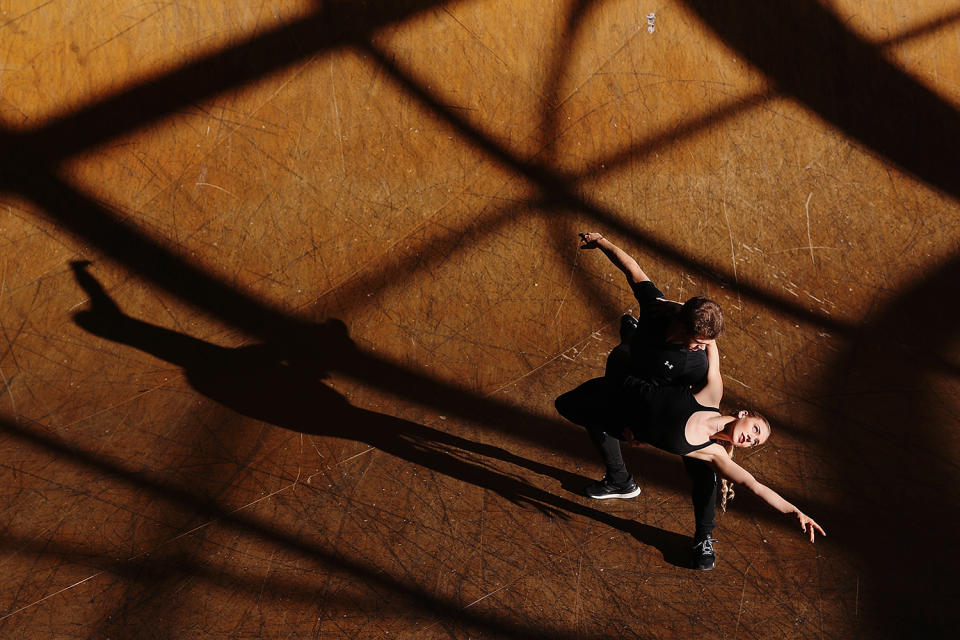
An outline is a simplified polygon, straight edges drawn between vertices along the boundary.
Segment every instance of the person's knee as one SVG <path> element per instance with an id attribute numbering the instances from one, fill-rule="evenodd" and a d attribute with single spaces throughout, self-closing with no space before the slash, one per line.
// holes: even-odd
<path id="1" fill-rule="evenodd" d="M 554 403 L 558 414 L 567 420 L 577 425 L 584 426 L 589 422 L 590 414 L 590 410 L 574 392 L 568 392 L 556 398 Z"/>
<path id="2" fill-rule="evenodd" d="M 561 416 L 577 424 L 584 425 L 596 409 L 602 407 L 604 403 L 601 397 L 605 382 L 601 379 L 593 379 L 582 384 L 576 388 L 558 396 L 555 400 L 555 408 Z"/>

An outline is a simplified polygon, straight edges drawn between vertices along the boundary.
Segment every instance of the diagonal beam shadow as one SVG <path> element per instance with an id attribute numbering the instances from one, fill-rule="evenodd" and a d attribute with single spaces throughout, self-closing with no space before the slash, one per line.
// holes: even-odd
<path id="1" fill-rule="evenodd" d="M 73 188 L 53 172 L 31 164 L 17 166 L 19 192 L 48 214 L 58 226 L 75 237 L 92 244 L 121 264 L 149 279 L 158 286 L 214 317 L 252 335 L 263 337 L 282 335 L 287 331 L 299 332 L 310 326 L 306 321 L 289 316 L 285 310 L 257 299 L 231 286 L 227 281 L 188 261 L 147 234 L 108 211 L 105 206 Z"/>
<path id="2" fill-rule="evenodd" d="M 82 109 L 71 116 L 59 118 L 41 129 L 22 134 L 8 132 L 2 137 L 10 148 L 30 149 L 33 156 L 33 171 L 43 173 L 43 167 L 147 123 L 188 104 L 279 69 L 305 56 L 285 47 L 288 38 L 297 41 L 313 35 L 312 29 L 326 27 L 324 21 L 354 16 L 345 10 L 310 17 L 255 38 L 228 51 L 204 58 L 157 79 L 126 90 L 108 99 Z M 44 196 L 32 198 L 63 226 L 69 229 L 101 247 L 106 247 L 105 238 L 116 237 L 118 241 L 107 251 L 135 270 L 156 280 L 165 288 L 174 292 L 179 288 L 178 278 L 165 276 L 166 268 L 142 269 L 143 264 L 171 264 L 173 254 L 133 228 L 107 216 L 93 216 L 79 225 L 50 202 L 50 195 L 60 192 L 70 204 L 80 204 L 79 210 L 94 213 L 95 209 L 80 202 L 79 194 L 70 194 L 66 184 L 53 177 L 53 190 L 23 188 L 23 172 L 17 166 L 4 177 L 8 188 Z M 174 272 L 196 284 L 198 275 L 205 296 L 218 290 L 218 298 L 241 313 L 252 311 L 251 301 L 227 292 L 229 285 L 221 280 L 202 276 L 199 269 L 175 268 Z M 365 35 L 376 26 L 386 24 L 405 13 L 397 11 L 391 14 L 371 9 L 377 19 L 368 24 L 358 20 L 365 28 L 346 28 L 342 33 L 327 29 L 314 50 L 347 43 Z M 275 309 L 266 309 L 269 324 L 286 324 Z M 210 311 L 195 294 L 190 302 Z M 496 156 L 499 152 L 494 144 L 485 149 Z M 123 247 L 125 256 L 116 255 L 118 247 Z M 436 3 L 420 2 L 419 7 L 424 8 Z M 251 322 L 240 327 L 251 332 Z M 183 92 L 184 85 L 192 88 L 188 95 Z M 265 55 L 279 49 L 282 54 Z M 234 315 L 233 323 L 244 315 Z M 37 183 L 36 177 L 32 177 L 28 182 Z"/>
<path id="3" fill-rule="evenodd" d="M 39 149 L 41 158 L 47 155 L 45 140 L 55 139 L 82 124 L 84 130 L 92 131 L 96 129 L 93 125 L 106 119 L 124 123 L 122 127 L 113 126 L 113 135 L 117 134 L 126 127 L 144 121 L 142 117 L 129 121 L 115 118 L 119 107 L 123 105 L 131 106 L 140 103 L 144 97 L 155 94 L 156 87 L 169 87 L 180 84 L 184 80 L 197 79 L 200 71 L 205 72 L 223 65 L 231 57 L 221 54 L 191 65 L 165 77 L 158 82 L 140 86 L 134 90 L 125 92 L 106 103 L 85 109 L 78 118 L 62 119 L 52 126 L 41 131 L 28 134 L 35 147 Z M 478 133 L 470 137 L 473 142 L 500 161 L 521 169 L 528 177 L 533 178 L 548 191 L 552 187 L 563 187 L 564 181 L 563 176 L 554 176 L 537 165 L 520 161 L 507 152 L 491 142 L 485 134 Z M 314 16 L 242 45 L 242 51 L 246 54 L 258 51 L 264 42 L 277 44 L 287 29 L 305 31 L 311 26 L 316 26 L 318 18 Z M 234 75 L 224 74 L 224 79 L 216 88 L 208 89 L 206 95 L 225 89 L 228 83 L 226 77 L 232 77 L 234 82 L 240 80 Z M 263 63 L 258 69 L 262 74 L 278 66 L 275 60 L 274 65 Z M 432 101 L 431 107 L 443 116 L 447 112 L 438 102 Z M 158 118 L 164 109 L 157 107 L 152 115 Z M 358 38 L 363 30 L 348 32 Z M 104 131 L 100 130 L 99 137 L 104 139 Z M 167 102 L 165 108 L 169 110 L 171 103 Z M 284 59 L 284 65 L 293 60 Z M 464 127 L 459 126 L 460 132 L 464 132 Z M 751 292 L 744 290 L 748 297 Z"/>
<path id="4" fill-rule="evenodd" d="M 45 164 L 22 158 L 5 172 L 7 181 L 48 213 L 61 228 L 99 247 L 123 264 L 149 278 L 168 291 L 253 335 L 283 335 L 291 323 L 303 325 L 302 321 L 291 321 L 280 309 L 266 305 L 232 289 L 227 282 L 189 264 L 145 234 L 120 219 L 52 174 Z M 428 93 L 371 47 L 370 51 L 409 89 L 452 124 L 458 131 L 500 162 L 510 166 L 542 187 L 547 192 L 566 193 L 565 178 L 535 164 L 519 160 L 464 120 L 443 107 Z M 701 270 L 699 265 L 662 243 L 648 241 L 644 244 L 693 270 Z M 573 205 L 598 214 L 597 209 L 573 197 Z M 809 317 L 809 312 L 798 307 L 794 311 Z M 604 212 L 597 217 L 613 219 Z M 183 282 L 191 282 L 189 289 L 182 286 Z M 789 301 L 778 301 L 785 305 L 794 304 Z"/>
<path id="5" fill-rule="evenodd" d="M 722 40 L 742 55 L 771 80 L 779 92 L 792 97 L 877 155 L 956 200 L 960 200 L 960 183 L 957 179 L 955 153 L 960 134 L 960 116 L 954 106 L 885 59 L 880 47 L 857 36 L 824 4 L 813 0 L 805 0 L 783 4 L 754 0 L 733 3 L 710 0 L 683 0 L 689 9 Z M 786 50 L 795 55 L 781 55 Z"/>
<path id="6" fill-rule="evenodd" d="M 372 0 L 363 4 L 341 1 L 319 3 L 320 9 L 304 17 L 195 60 L 154 78 L 126 87 L 109 96 L 55 118 L 37 128 L 20 133 L 7 133 L 6 137 L 24 149 L 29 149 L 41 163 L 54 163 L 142 127 L 209 98 L 252 83 L 299 62 L 307 61 L 314 54 L 364 40 L 377 29 L 401 22 L 451 0 L 411 0 L 401 3 L 388 0 Z"/>
<path id="7" fill-rule="evenodd" d="M 825 436 L 810 442 L 809 450 L 830 464 L 824 467 L 818 487 L 827 488 L 838 517 L 830 532 L 838 540 L 857 542 L 845 545 L 845 553 L 857 568 L 859 584 L 871 586 L 859 593 L 864 633 L 870 637 L 953 637 L 947 630 L 956 626 L 955 578 L 960 565 L 957 554 L 930 552 L 953 547 L 956 510 L 943 506 L 960 504 L 957 426 L 958 379 L 940 380 L 930 377 L 928 353 L 948 351 L 960 335 L 956 317 L 959 307 L 955 295 L 960 277 L 960 253 L 955 246 L 949 257 L 902 285 L 875 313 L 856 338 L 825 362 L 824 373 L 819 380 L 813 420 Z M 876 526 L 875 513 L 896 513 L 899 522 L 911 523 L 910 544 L 903 544 L 900 529 Z M 876 491 L 876 480 L 895 468 L 898 481 L 883 491 Z M 898 335 L 896 348 L 886 347 L 890 335 Z M 905 424 L 909 430 L 909 439 L 900 437 Z M 842 434 L 843 445 L 838 447 L 834 436 Z"/>
<path id="8" fill-rule="evenodd" d="M 148 238 L 148 240 L 149 240 L 149 239 Z"/>
<path id="9" fill-rule="evenodd" d="M 362 580 L 368 587 L 396 595 L 406 607 L 449 620 L 456 620 L 498 633 L 507 633 L 517 637 L 547 640 L 584 638 L 581 631 L 559 633 L 555 630 L 544 631 L 533 628 L 519 621 L 498 618 L 480 610 L 472 610 L 451 598 L 436 595 L 417 583 L 398 579 L 375 567 L 342 557 L 307 542 L 293 534 L 275 528 L 257 518 L 237 510 L 228 510 L 215 501 L 196 495 L 181 487 L 156 481 L 99 457 L 92 453 L 60 442 L 55 439 L 19 425 L 4 416 L 0 416 L 0 431 L 28 447 L 37 448 L 71 464 L 114 478 L 165 502 L 174 502 L 182 507 L 214 519 L 229 527 L 301 555 L 323 565 L 331 572 L 344 573 Z M 530 486 L 531 495 L 564 508 L 573 513 L 586 516 L 618 529 L 668 553 L 679 543 L 681 549 L 685 549 L 686 537 L 557 497 Z M 1 621 L 27 608 L 22 606 L 16 611 L 0 617 Z"/>
<path id="10" fill-rule="evenodd" d="M 549 154 L 547 164 L 552 164 L 557 159 L 551 154 L 556 147 L 551 143 L 558 137 L 560 128 L 558 120 L 551 115 L 557 113 L 557 106 L 563 103 L 559 95 L 564 71 L 573 57 L 575 50 L 574 45 L 576 36 L 588 25 L 587 17 L 597 6 L 596 0 L 574 0 L 562 22 L 560 31 L 557 35 L 551 65 L 545 80 L 541 134 L 542 139 L 549 141 L 537 155 L 541 156 L 545 150 Z"/>
<path id="11" fill-rule="evenodd" d="M 589 202 L 568 188 L 568 177 L 556 172 L 546 182 L 539 179 L 544 173 L 551 173 L 550 169 L 525 161 L 514 161 L 511 167 L 542 188 L 545 193 L 550 194 L 552 188 L 556 190 L 557 196 L 545 196 L 544 207 L 556 200 L 566 206 L 589 214 L 596 220 L 609 225 L 629 237 L 637 244 L 662 255 L 672 262 L 697 270 L 703 270 L 702 266 L 681 253 L 659 241 L 645 237 L 618 220 L 611 212 L 596 204 Z M 480 146 L 488 147 L 493 144 L 484 135 L 458 114 L 449 112 L 431 93 L 424 88 L 424 83 L 415 80 L 412 73 L 403 70 L 370 42 L 367 49 L 405 90 L 413 95 L 457 130 L 460 135 Z M 737 283 L 738 289 L 746 297 L 750 297 L 768 306 L 781 308 L 787 313 L 847 336 L 857 329 L 853 325 L 826 319 L 791 302 L 783 300 L 750 286 Z M 693 123 L 684 132 L 690 134 L 709 123 L 709 116 Z M 766 97 L 762 94 L 748 97 L 746 106 L 762 102 Z M 719 115 L 724 116 L 733 115 L 741 105 L 729 105 Z M 720 278 L 732 282 L 730 275 L 721 272 Z M 508 158 L 509 153 L 498 153 L 498 159 Z M 936 98 L 935 103 L 942 106 L 943 102 Z M 955 117 L 954 121 L 960 123 L 960 119 Z M 656 141 L 666 144 L 666 140 Z"/>
<path id="12" fill-rule="evenodd" d="M 155 83 L 148 83 L 94 107 L 87 108 L 75 118 L 63 119 L 39 132 L 27 133 L 41 158 L 47 156 L 48 141 L 60 137 L 81 124 L 88 125 L 81 128 L 87 131 L 96 130 L 93 124 L 107 120 L 123 123 L 121 127 L 114 126 L 112 135 L 116 135 L 126 127 L 145 122 L 141 115 L 131 121 L 116 118 L 117 111 L 124 112 L 123 105 L 130 106 L 141 103 L 144 97 L 154 94 L 157 87 L 171 87 L 184 81 L 201 77 L 198 73 L 204 73 L 224 65 L 226 60 L 242 59 L 244 55 L 262 50 L 263 43 L 278 44 L 279 40 L 289 36 L 295 39 L 295 31 L 305 31 L 319 24 L 320 17 L 314 16 L 255 39 L 238 48 L 243 53 L 233 57 L 221 54 L 193 64 L 163 78 Z M 472 141 L 500 161 L 522 169 L 527 176 L 534 179 L 547 190 L 564 184 L 563 176 L 554 176 L 537 165 L 521 162 L 491 142 L 485 134 L 478 133 L 470 137 Z M 206 95 L 226 89 L 230 82 L 240 82 L 236 75 L 223 74 L 223 80 L 217 85 L 208 89 Z M 275 61 L 271 64 L 262 63 L 257 69 L 261 74 L 293 61 L 284 57 L 282 64 Z M 157 107 L 148 116 L 159 117 L 165 109 L 170 109 L 172 103 L 168 102 L 165 107 Z M 434 100 L 430 106 L 442 115 L 447 111 Z M 346 33 L 353 37 L 359 37 L 364 30 L 356 29 Z M 98 135 L 101 140 L 106 136 L 102 129 Z M 380 25 L 390 21 L 381 17 Z M 350 39 L 340 34 L 344 42 Z M 462 134 L 465 127 L 457 126 Z M 694 123 L 690 131 L 697 129 Z"/>
<path id="13" fill-rule="evenodd" d="M 279 310 L 273 310 L 271 311 L 275 311 L 277 316 L 282 316 L 282 313 L 279 312 Z M 624 227 L 622 231 L 628 231 L 628 229 Z M 140 248 L 138 247 L 135 253 L 139 252 Z M 167 262 L 167 260 L 158 260 L 162 262 Z M 235 315 L 233 319 L 235 320 L 237 316 Z M 282 318 L 279 319 L 284 320 L 286 319 L 281 317 Z M 213 288 L 215 289 L 218 287 L 214 286 Z M 215 286 L 218 283 L 214 283 Z M 241 313 L 241 317 L 243 317 L 242 315 Z M 219 287 L 222 288 L 224 287 Z"/>
<path id="14" fill-rule="evenodd" d="M 364 41 L 371 31 L 408 18 L 433 6 L 445 4 L 448 0 L 420 0 L 411 8 L 400 9 L 390 2 L 379 2 L 367 10 L 368 20 L 357 19 L 345 4 L 327 3 L 321 11 L 232 46 L 228 49 L 199 59 L 154 79 L 120 91 L 112 96 L 58 117 L 38 128 L 19 133 L 5 133 L 36 154 L 37 159 L 57 161 L 103 143 L 198 102 L 276 72 L 321 51 Z M 960 20 L 960 11 L 936 19 L 874 45 L 879 48 L 892 46 L 926 34 Z M 585 13 L 590 3 L 582 1 L 575 14 Z M 304 47 L 302 41 L 311 41 L 310 47 Z M 191 91 L 185 92 L 182 87 L 190 87 Z"/>
<path id="15" fill-rule="evenodd" d="M 288 317 L 283 310 L 267 305 L 231 288 L 227 283 L 188 263 L 131 226 L 112 216 L 98 204 L 86 198 L 55 178 L 43 179 L 43 171 L 28 170 L 20 184 L 32 187 L 24 190 L 43 208 L 51 212 L 70 211 L 75 215 L 60 218 L 61 224 L 81 236 L 101 246 L 113 247 L 114 257 L 129 265 L 148 265 L 146 273 L 154 282 L 198 307 L 213 311 L 213 315 L 254 335 L 274 341 L 280 336 L 301 336 L 306 344 L 311 324 Z M 470 409 L 457 414 L 469 417 L 485 416 L 489 424 L 516 423 L 522 414 L 517 408 L 495 402 L 490 398 L 481 399 L 467 391 L 402 368 L 394 363 L 371 357 L 376 371 L 391 371 L 395 375 L 373 376 L 367 371 L 353 373 L 371 384 L 397 392 L 395 381 L 415 379 L 419 384 L 409 386 L 404 392 L 407 398 L 431 406 L 441 406 L 445 411 Z M 694 268 L 700 266 L 678 253 L 644 239 L 624 225 L 617 225 L 612 214 L 595 210 L 594 214 L 642 243 L 655 247 Z M 525 436 L 531 440 L 555 423 L 548 421 L 544 424 L 528 415 L 523 420 Z M 182 282 L 191 282 L 190 288 L 183 287 Z"/>
<path id="16" fill-rule="evenodd" d="M 8 172 L 8 176 L 19 174 L 17 182 L 21 193 L 47 212 L 61 228 L 84 240 L 104 249 L 105 253 L 143 275 L 172 294 L 207 312 L 213 316 L 252 335 L 271 340 L 283 335 L 300 336 L 311 326 L 305 321 L 289 317 L 282 309 L 269 305 L 231 287 L 225 280 L 187 262 L 146 234 L 107 211 L 103 206 L 77 191 L 44 168 L 21 162 Z M 542 202 L 545 207 L 559 199 L 567 206 L 587 212 L 599 222 L 629 238 L 638 245 L 692 271 L 704 271 L 703 265 L 666 243 L 640 233 L 618 219 L 613 213 L 585 200 L 564 185 L 562 176 L 532 164 L 515 159 L 458 116 L 443 109 L 426 90 L 384 59 L 387 68 L 404 87 L 447 116 L 451 124 L 464 136 L 477 139 L 496 153 L 498 157 L 535 183 L 552 185 L 555 195 Z M 849 333 L 852 328 L 746 284 L 738 283 L 741 293 L 764 304 L 785 309 L 788 313 L 838 333 Z M 408 271 L 423 264 L 423 259 L 407 263 Z M 358 280 L 354 286 L 366 286 L 368 282 Z M 729 275 L 721 272 L 720 278 L 731 279 Z"/>
<path id="17" fill-rule="evenodd" d="M 216 522 L 300 554 L 324 565 L 332 572 L 347 572 L 365 579 L 374 574 L 380 578 L 371 584 L 403 597 L 410 592 L 413 608 L 454 619 L 466 619 L 468 623 L 492 629 L 501 629 L 502 624 L 521 632 L 519 622 L 501 622 L 479 613 L 463 613 L 468 608 L 420 589 L 413 589 L 379 570 L 350 559 L 345 559 L 258 519 L 243 513 L 243 509 L 226 509 L 214 499 L 198 495 L 177 485 L 162 483 L 84 450 L 73 447 L 0 417 L 0 430 L 28 447 L 37 448 L 56 457 L 57 461 L 75 465 L 115 479 L 149 495 L 211 519 L 200 527 L 190 528 L 191 533 Z M 483 486 L 500 478 L 517 485 L 523 484 L 523 494 L 555 510 L 593 519 L 657 548 L 675 562 L 677 551 L 686 552 L 686 537 L 561 498 L 531 486 L 516 482 L 493 470 L 479 470 L 488 480 L 477 484 Z M 183 533 L 147 551 L 125 560 L 81 554 L 83 566 L 92 563 L 102 573 L 106 572 L 126 580 L 142 582 L 144 569 L 152 577 L 182 575 L 220 585 L 226 577 L 220 570 L 212 573 L 184 558 L 167 574 L 148 558 L 154 554 L 163 560 L 162 549 L 168 542 L 182 538 Z M 259 582 L 254 590 L 259 591 L 269 585 L 269 592 L 281 591 L 284 596 L 309 600 L 309 592 L 295 582 L 272 577 L 266 582 Z M 758 504 L 742 504 L 743 515 L 774 523 L 775 516 Z M 47 596 L 0 614 L 0 623 L 44 601 Z M 817 513 L 823 514 L 834 511 L 817 502 Z M 49 541 L 38 548 L 39 553 L 51 553 Z M 246 588 L 243 584 L 229 584 L 231 588 Z M 65 548 L 52 553 L 69 553 Z M 10 545 L 8 536 L 3 542 Z"/>
<path id="18" fill-rule="evenodd" d="M 163 267 L 161 271 L 148 274 L 156 280 L 160 280 L 162 285 L 180 295 L 179 283 L 185 281 L 196 282 L 196 277 L 200 276 L 203 283 L 202 292 L 193 296 L 192 303 L 208 309 L 211 298 L 228 304 L 216 306 L 220 309 L 226 308 L 232 310 L 222 318 L 255 334 L 277 335 L 276 331 L 286 329 L 292 321 L 278 309 L 264 309 L 260 303 L 231 290 L 229 285 L 208 276 L 200 270 L 181 263 L 173 254 L 158 247 L 152 247 L 153 240 L 143 235 L 134 245 L 134 250 L 130 251 L 138 260 L 143 260 L 143 251 L 147 249 L 148 262 L 154 262 Z M 644 239 L 624 225 L 618 225 L 622 232 L 630 234 L 641 244 L 646 244 L 667 254 L 672 253 L 664 247 L 649 242 L 643 243 Z M 183 267 L 178 276 L 170 277 L 164 286 L 162 279 L 170 273 L 169 267 L 172 263 Z M 487 140 L 481 132 L 475 132 L 463 122 L 457 127 L 482 141 Z M 599 218 L 605 217 L 615 224 L 609 212 L 599 211 L 594 207 L 593 213 Z M 508 162 L 512 156 L 501 149 L 498 156 Z M 129 234 L 121 228 L 119 235 L 129 240 Z M 39 189 L 45 196 L 58 190 Z M 80 209 L 96 212 L 96 207 L 81 206 Z M 446 112 L 438 105 L 431 105 L 441 114 Z M 247 324 L 238 323 L 238 318 L 251 319 Z M 114 228 L 105 230 L 107 236 L 119 229 Z M 499 152 L 495 144 L 487 144 L 494 152 Z M 687 259 L 674 251 L 672 257 Z M 688 267 L 699 268 L 697 264 L 688 262 Z M 49 205 L 44 208 L 55 211 L 57 208 Z M 420 91 L 426 98 L 431 97 L 424 91 Z M 121 242 L 120 246 L 129 246 L 128 242 Z M 126 258 L 123 262 L 130 264 L 132 260 Z M 833 330 L 841 330 L 840 326 L 835 326 Z M 299 320 L 292 323 L 303 325 Z M 118 225 L 123 226 L 119 221 L 115 221 Z M 228 294 L 224 300 L 224 291 Z"/>
<path id="19" fill-rule="evenodd" d="M 117 246 L 114 235 L 120 235 L 120 253 L 114 256 L 123 263 L 143 261 L 152 266 L 146 273 L 155 283 L 197 307 L 210 310 L 211 315 L 281 348 L 314 353 L 332 371 L 338 371 L 370 385 L 424 406 L 433 407 L 461 418 L 484 424 L 485 428 L 536 444 L 541 443 L 544 433 L 553 433 L 562 439 L 565 435 L 572 440 L 579 436 L 579 430 L 556 419 L 548 419 L 503 401 L 431 377 L 416 369 L 401 365 L 368 351 L 358 350 L 354 357 L 329 359 L 322 351 L 330 345 L 316 342 L 316 324 L 287 315 L 281 310 L 254 299 L 190 264 L 121 222 L 97 217 L 97 229 L 87 221 L 86 212 L 107 214 L 98 205 L 63 184 L 50 179 L 35 184 L 31 192 L 41 205 L 63 206 L 80 214 L 65 221 L 78 227 L 77 231 L 106 246 Z M 55 202 L 44 202 L 45 197 L 55 198 Z M 182 287 L 181 282 L 190 282 L 192 286 Z M 573 445 L 561 448 L 574 450 Z"/>
<path id="20" fill-rule="evenodd" d="M 92 243 L 109 248 L 113 258 L 146 276 L 157 285 L 221 321 L 277 346 L 297 350 L 322 351 L 325 345 L 316 343 L 316 323 L 288 315 L 284 310 L 267 304 L 231 287 L 227 282 L 188 262 L 140 231 L 111 215 L 100 205 L 52 176 L 28 170 L 23 183 L 29 186 L 24 193 L 47 211 L 71 211 L 75 214 L 59 216 L 62 227 Z M 485 417 L 490 428 L 502 428 L 504 423 L 513 425 L 512 434 L 519 424 L 530 439 L 556 429 L 558 421 L 545 419 L 506 403 L 430 377 L 417 370 L 400 365 L 370 352 L 361 351 L 356 360 L 343 359 L 343 366 L 330 361 L 331 370 L 338 370 L 392 393 L 402 393 L 409 399 L 448 411 L 455 415 L 475 420 L 480 416 Z"/>
<path id="21" fill-rule="evenodd" d="M 619 219 L 612 211 L 583 197 L 570 187 L 570 177 L 545 166 L 514 157 L 461 116 L 446 109 L 410 71 L 403 69 L 371 43 L 367 43 L 366 49 L 402 89 L 436 113 L 462 136 L 485 151 L 489 149 L 494 158 L 520 174 L 537 187 L 542 194 L 539 205 L 544 207 L 557 206 L 582 212 L 593 218 L 598 224 L 602 224 L 629 238 L 637 245 L 691 271 L 712 271 L 720 281 L 735 282 L 733 275 L 725 270 L 708 268 L 671 245 L 651 235 L 645 235 Z M 810 311 L 793 302 L 750 285 L 738 282 L 738 290 L 745 296 L 766 305 L 782 309 L 787 313 L 811 323 L 844 334 L 854 330 L 852 326 Z"/>
<path id="22" fill-rule="evenodd" d="M 254 580 L 249 576 L 222 566 L 211 568 L 183 558 L 170 558 L 163 555 L 165 543 L 146 552 L 130 558 L 118 559 L 112 549 L 91 550 L 76 542 L 54 542 L 31 536 L 18 536 L 7 531 L 0 540 L 0 554 L 24 553 L 57 558 L 63 563 L 77 563 L 96 571 L 88 580 L 102 574 L 109 574 L 145 588 L 154 587 L 163 580 L 176 579 L 196 579 L 215 587 L 255 596 L 265 591 L 267 595 L 292 600 L 300 604 L 316 604 L 320 599 L 325 606 L 348 608 L 373 608 L 376 603 L 373 599 L 339 595 L 321 594 L 316 587 L 307 585 L 304 580 L 271 575 L 268 581 Z M 0 631 L 4 621 L 21 613 L 43 601 L 39 600 L 0 614 Z"/>
<path id="23" fill-rule="evenodd" d="M 655 134 L 607 157 L 599 159 L 592 164 L 598 169 L 586 170 L 578 175 L 578 179 L 588 179 L 613 170 L 627 163 L 646 157 L 669 142 L 695 133 L 719 120 L 726 120 L 737 116 L 753 108 L 761 106 L 784 95 L 768 89 L 745 96 L 741 96 L 703 115 L 691 118 L 672 130 Z M 875 43 L 879 49 L 891 48 L 912 39 L 926 35 L 956 22 L 960 22 L 960 11 L 927 22 L 903 33 Z M 605 167 L 602 171 L 598 167 Z"/>
<path id="24" fill-rule="evenodd" d="M 596 168 L 583 171 L 576 176 L 579 181 L 599 177 L 624 165 L 641 160 L 674 142 L 690 137 L 716 124 L 720 121 L 731 119 L 765 104 L 777 95 L 766 91 L 761 91 L 745 96 L 740 96 L 704 114 L 690 118 L 677 126 L 654 134 L 624 149 L 600 159 L 593 163 Z"/>
<path id="25" fill-rule="evenodd" d="M 910 28 L 892 37 L 881 40 L 877 40 L 874 45 L 880 47 L 890 47 L 898 45 L 913 39 L 923 37 L 950 25 L 955 23 L 960 22 L 960 9 L 932 19 L 922 24 Z"/>
<path id="26" fill-rule="evenodd" d="M 561 107 L 570 96 L 560 99 L 560 92 L 565 70 L 569 67 L 577 51 L 577 38 L 589 25 L 590 14 L 603 4 L 590 0 L 573 0 L 568 6 L 554 41 L 553 50 L 550 54 L 551 63 L 544 81 L 541 122 L 537 135 L 545 142 L 532 157 L 544 166 L 559 166 L 558 147 L 554 142 L 562 136 L 563 128 L 560 121 Z M 576 237 L 573 222 L 566 213 L 576 211 L 561 208 L 553 213 L 554 222 L 547 234 L 549 245 L 556 256 L 564 256 Z M 601 308 L 607 304 L 599 290 L 593 287 L 585 287 L 583 283 L 584 277 L 576 272 L 578 261 L 574 260 L 574 268 L 564 294 L 564 301 L 572 284 L 579 287 L 582 298 Z M 542 199 L 538 206 L 545 210 L 551 208 L 554 203 Z M 633 38 L 632 34 L 620 47 L 625 47 Z M 549 192 L 542 190 L 542 196 L 550 196 Z M 557 309 L 558 316 L 562 306 L 562 302 Z"/>

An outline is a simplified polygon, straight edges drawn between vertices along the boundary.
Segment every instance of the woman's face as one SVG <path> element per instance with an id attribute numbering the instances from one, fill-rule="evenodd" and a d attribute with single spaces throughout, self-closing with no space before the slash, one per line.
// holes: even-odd
<path id="1" fill-rule="evenodd" d="M 734 446 L 739 447 L 752 447 L 765 443 L 770 434 L 770 430 L 767 424 L 760 418 L 744 414 L 734 422 L 732 433 L 732 441 Z"/>

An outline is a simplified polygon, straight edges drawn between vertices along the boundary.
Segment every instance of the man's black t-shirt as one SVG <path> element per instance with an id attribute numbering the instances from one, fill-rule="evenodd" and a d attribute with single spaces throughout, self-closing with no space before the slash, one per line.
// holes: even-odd
<path id="1" fill-rule="evenodd" d="M 630 348 L 633 372 L 638 378 L 662 385 L 688 385 L 697 390 L 705 384 L 708 367 L 706 352 L 702 350 L 689 351 L 686 344 L 674 344 L 667 341 L 667 334 L 670 324 L 683 307 L 679 303 L 664 300 L 664 295 L 651 281 L 644 281 L 634 286 L 633 291 L 640 307 L 637 328 L 631 341 Z"/>

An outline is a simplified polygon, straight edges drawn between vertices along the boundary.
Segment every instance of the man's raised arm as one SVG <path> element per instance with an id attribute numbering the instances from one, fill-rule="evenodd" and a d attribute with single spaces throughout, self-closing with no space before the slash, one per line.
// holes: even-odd
<path id="1" fill-rule="evenodd" d="M 640 283 L 651 280 L 641 268 L 635 259 L 607 239 L 602 234 L 595 232 L 579 233 L 582 243 L 580 249 L 600 249 L 611 262 L 615 266 L 624 273 L 631 288 Z"/>

